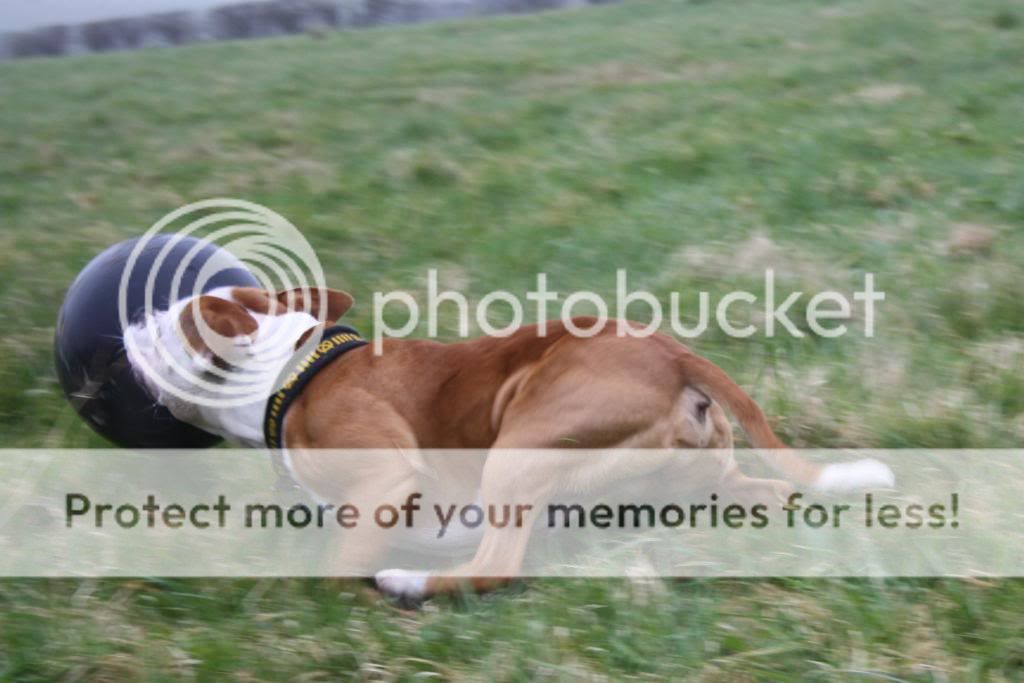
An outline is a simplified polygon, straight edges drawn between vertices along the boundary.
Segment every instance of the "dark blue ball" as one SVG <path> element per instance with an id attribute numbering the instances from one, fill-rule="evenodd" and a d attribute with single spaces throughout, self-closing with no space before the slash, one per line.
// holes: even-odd
<path id="1" fill-rule="evenodd" d="M 259 286 L 258 281 L 239 260 L 214 244 L 176 235 L 160 235 L 152 238 L 137 238 L 116 244 L 95 257 L 80 273 L 69 288 L 58 316 L 54 346 L 57 374 L 65 395 L 76 411 L 91 428 L 118 446 L 129 448 L 200 448 L 215 445 L 221 438 L 175 419 L 164 407 L 155 406 L 154 400 L 136 380 L 125 358 L 119 310 L 119 286 L 130 256 L 140 239 L 148 239 L 132 268 L 127 288 L 127 310 L 132 320 L 145 306 L 145 283 L 161 250 L 172 243 L 153 281 L 154 308 L 165 309 L 171 305 L 173 278 L 180 267 L 179 298 L 201 293 L 195 289 L 201 268 L 211 258 L 216 257 L 217 272 L 202 286 L 201 292 L 224 286 Z M 199 250 L 183 264 L 183 259 L 197 246 Z"/>

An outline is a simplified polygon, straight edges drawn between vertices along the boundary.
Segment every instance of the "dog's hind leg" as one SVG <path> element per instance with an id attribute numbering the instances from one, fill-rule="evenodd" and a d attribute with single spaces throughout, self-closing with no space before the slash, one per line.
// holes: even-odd
<path id="1" fill-rule="evenodd" d="M 482 473 L 480 498 L 483 509 L 508 507 L 521 513 L 515 523 L 499 528 L 488 525 L 472 560 L 443 574 L 391 569 L 377 573 L 377 583 L 382 592 L 409 603 L 434 595 L 456 593 L 463 589 L 481 592 L 499 588 L 520 575 L 533 527 L 549 502 L 561 492 L 598 491 L 619 481 L 632 479 L 663 469 L 675 455 L 669 446 L 673 429 L 669 418 L 658 420 L 638 420 L 629 424 L 610 424 L 605 415 L 591 410 L 587 401 L 566 401 L 564 394 L 561 410 L 549 405 L 512 406 L 505 416 L 501 432 L 489 454 Z M 639 456 L 631 449 L 653 449 Z M 580 447 L 565 450 L 566 443 Z M 542 449 L 562 449 L 557 454 Z M 596 452 L 589 448 L 614 449 Z"/>

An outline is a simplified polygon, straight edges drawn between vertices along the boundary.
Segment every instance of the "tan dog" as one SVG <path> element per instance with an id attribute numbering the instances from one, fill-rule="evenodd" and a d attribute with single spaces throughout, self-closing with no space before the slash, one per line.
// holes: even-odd
<path id="1" fill-rule="evenodd" d="M 396 467 L 395 460 L 369 461 L 356 470 L 317 453 L 317 449 L 396 448 L 411 451 L 422 449 L 584 448 L 591 449 L 732 449 L 733 439 L 725 408 L 736 418 L 752 444 L 787 481 L 748 478 L 730 457 L 713 461 L 723 487 L 772 500 L 790 491 L 790 483 L 825 491 L 892 485 L 893 475 L 885 465 L 871 460 L 821 466 L 802 460 L 774 435 L 758 405 L 719 368 L 663 334 L 642 338 L 617 335 L 621 321 L 588 338 L 574 336 L 561 322 L 549 322 L 545 337 L 529 325 L 504 338 L 486 337 L 449 344 L 418 340 L 387 340 L 379 356 L 368 345 L 346 353 L 316 374 L 291 406 L 284 424 L 284 443 L 294 478 L 321 499 L 332 499 L 342 492 L 369 491 L 379 500 L 403 500 L 418 487 L 419 473 L 414 466 Z M 239 344 L 285 327 L 291 350 L 318 323 L 309 311 L 325 303 L 329 320 L 338 318 L 351 306 L 352 298 L 341 291 L 300 299 L 251 289 L 225 289 L 173 308 L 153 323 L 182 338 L 181 359 L 202 364 L 217 360 L 217 354 L 196 335 L 196 310 L 207 326 Z M 485 531 L 472 561 L 443 576 L 395 569 L 377 573 L 378 588 L 390 595 L 412 600 L 454 591 L 467 581 L 476 590 L 492 589 L 515 576 L 524 558 L 532 524 L 527 523 L 511 535 Z M 474 481 L 483 503 L 512 495 L 542 503 L 582 477 L 595 487 L 614 483 L 624 473 L 594 466 L 592 471 L 567 472 L 565 459 L 531 460 L 529 468 L 508 458 L 482 458 L 474 471 L 444 471 L 444 462 L 432 463 L 440 477 Z M 229 410 L 204 409 L 168 395 L 144 372 L 142 376 L 153 392 L 177 417 L 245 444 L 262 445 L 261 424 L 265 394 L 251 406 Z M 138 330 L 127 331 L 126 343 L 132 363 L 151 353 Z M 675 458 L 658 463 L 667 476 L 690 477 L 693 461 Z M 366 566 L 372 566 L 377 545 L 355 543 L 348 552 L 363 553 Z M 594 319 L 576 318 L 576 327 L 586 329 L 595 324 Z M 582 460 L 573 466 L 582 470 L 591 466 Z"/>

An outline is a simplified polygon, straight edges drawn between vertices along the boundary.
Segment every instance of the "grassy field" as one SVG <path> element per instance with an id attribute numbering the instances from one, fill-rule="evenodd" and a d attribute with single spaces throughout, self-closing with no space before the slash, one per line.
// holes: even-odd
<path id="1" fill-rule="evenodd" d="M 291 219 L 316 247 L 331 282 L 357 296 L 350 323 L 369 333 L 373 291 L 400 289 L 423 295 L 427 267 L 439 268 L 443 283 L 476 296 L 499 287 L 522 294 L 544 270 L 553 289 L 613 292 L 615 268 L 629 268 L 631 284 L 660 293 L 759 289 L 764 268 L 775 268 L 785 291 L 854 290 L 869 271 L 886 295 L 872 340 L 855 333 L 839 339 L 734 339 L 712 332 L 692 345 L 731 372 L 762 403 L 782 437 L 797 445 L 821 447 L 1017 447 L 1024 439 L 1024 7 L 1016 0 L 853 1 L 634 2 L 578 11 L 394 29 L 0 65 L 0 432 L 4 446 L 101 446 L 61 399 L 50 360 L 54 320 L 66 285 L 92 256 L 186 202 L 220 195 L 266 204 Z M 541 581 L 496 596 L 430 603 L 420 613 L 397 612 L 360 585 L 307 581 L 18 581 L 0 582 L 0 680 L 28 681 L 418 679 L 691 678 L 701 680 L 1020 680 L 1024 675 L 1024 584 L 1014 581 Z"/>

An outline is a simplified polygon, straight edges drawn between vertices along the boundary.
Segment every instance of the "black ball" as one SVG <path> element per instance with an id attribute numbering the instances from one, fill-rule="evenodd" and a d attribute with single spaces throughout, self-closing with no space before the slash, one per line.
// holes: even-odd
<path id="1" fill-rule="evenodd" d="M 81 272 L 68 289 L 58 316 L 54 346 L 57 374 L 65 395 L 76 411 L 91 428 L 118 446 L 129 448 L 201 448 L 215 445 L 221 438 L 175 419 L 167 409 L 154 405 L 154 400 L 134 376 L 125 356 L 119 310 L 119 287 L 130 257 L 140 239 L 147 240 L 132 267 L 126 290 L 128 319 L 133 320 L 145 307 L 145 284 L 161 251 L 170 244 L 153 282 L 153 309 L 167 309 L 172 303 L 175 276 L 181 277 L 174 298 L 182 298 L 224 286 L 260 286 L 241 261 L 214 244 L 178 235 L 159 235 L 151 238 L 137 238 L 116 244 L 95 257 Z M 216 273 L 195 290 L 202 267 L 213 257 Z"/>

